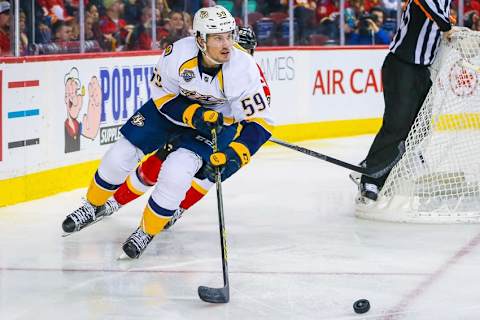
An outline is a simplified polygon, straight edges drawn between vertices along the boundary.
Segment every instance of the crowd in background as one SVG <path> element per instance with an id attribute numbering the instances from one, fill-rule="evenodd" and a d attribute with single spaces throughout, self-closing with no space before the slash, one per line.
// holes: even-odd
<path id="1" fill-rule="evenodd" d="M 152 39 L 152 0 L 84 0 L 85 52 L 140 50 L 149 50 L 153 48 L 163 48 L 179 39 L 192 34 L 192 18 L 195 11 L 202 7 L 218 4 L 226 7 L 235 17 L 240 26 L 245 25 L 243 17 L 247 16 L 248 24 L 255 30 L 260 46 L 288 45 L 289 37 L 288 0 L 249 0 L 247 6 L 248 14 L 244 15 L 245 7 L 243 0 L 155 0 L 156 39 Z M 20 13 L 19 22 L 21 55 L 80 52 L 79 0 L 21 0 L 20 5 Z M 397 26 L 397 16 L 398 0 L 345 0 L 343 29 L 345 33 L 345 44 L 356 45 L 389 44 Z M 338 0 L 294 0 L 293 16 L 295 45 L 338 45 L 340 37 L 339 23 L 340 13 Z M 10 1 L 0 1 L 0 48 L 2 56 L 11 55 L 11 31 L 13 24 L 12 6 Z M 479 30 L 480 0 L 464 0 L 464 25 L 475 30 Z M 456 19 L 458 0 L 456 0 L 452 9 L 452 19 Z"/>

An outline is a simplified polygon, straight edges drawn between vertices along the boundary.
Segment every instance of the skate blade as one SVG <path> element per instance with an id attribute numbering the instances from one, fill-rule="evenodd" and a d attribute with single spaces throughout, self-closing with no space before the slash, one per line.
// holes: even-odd
<path id="1" fill-rule="evenodd" d="M 75 233 L 77 233 L 82 230 L 84 230 L 99 222 L 100 221 L 101 221 L 107 216 L 102 216 L 98 218 L 91 223 L 87 225 L 81 229 L 77 231 L 74 231 L 70 233 L 64 232 L 62 235 L 62 237 L 67 237 Z"/>

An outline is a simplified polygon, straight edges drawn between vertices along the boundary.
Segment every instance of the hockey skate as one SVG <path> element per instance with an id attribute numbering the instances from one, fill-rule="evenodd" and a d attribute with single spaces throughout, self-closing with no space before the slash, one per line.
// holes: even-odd
<path id="1" fill-rule="evenodd" d="M 169 222 L 164 226 L 164 230 L 166 230 L 173 226 L 177 221 L 177 220 L 181 218 L 185 210 L 186 209 L 180 208 L 176 210 L 173 215 Z"/>
<path id="2" fill-rule="evenodd" d="M 110 198 L 104 205 L 96 207 L 86 200 L 84 200 L 84 204 L 66 217 L 62 224 L 62 228 L 65 233 L 64 236 L 67 236 L 82 229 L 95 223 L 103 219 L 104 217 L 112 215 L 114 212 L 118 211 L 121 206 L 116 200 Z"/>
<path id="3" fill-rule="evenodd" d="M 143 252 L 154 237 L 153 235 L 150 235 L 144 232 L 141 227 L 138 227 L 136 231 L 130 235 L 130 236 L 124 243 L 122 248 L 126 256 L 132 259 L 138 259 Z M 119 259 L 123 259 L 126 257 L 122 255 Z"/>

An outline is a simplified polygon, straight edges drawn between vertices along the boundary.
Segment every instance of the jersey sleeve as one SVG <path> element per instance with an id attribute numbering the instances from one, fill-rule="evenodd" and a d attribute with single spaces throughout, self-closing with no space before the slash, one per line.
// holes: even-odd
<path id="1" fill-rule="evenodd" d="M 448 31 L 452 28 L 451 23 L 449 17 L 448 10 L 447 12 L 449 6 L 445 6 L 445 5 L 444 1 L 450 1 L 448 0 L 413 0 L 420 8 L 428 18 L 436 23 L 440 30 L 444 32 Z M 444 7 L 448 7 L 445 11 Z"/>
<path id="2" fill-rule="evenodd" d="M 179 77 L 178 70 L 181 60 L 177 51 L 182 49 L 170 44 L 164 51 L 153 71 L 153 75 L 150 82 L 151 92 L 152 98 L 159 112 L 166 116 L 169 120 L 178 125 L 183 126 L 188 126 L 183 120 L 184 113 L 188 108 L 193 106 L 198 107 L 193 101 L 180 94 Z"/>
<path id="3" fill-rule="evenodd" d="M 274 126 L 274 122 L 271 113 L 269 102 L 265 93 L 264 86 L 261 80 L 261 74 L 256 64 L 253 59 L 248 59 L 241 70 L 243 74 L 235 79 L 237 91 L 233 93 L 235 95 L 231 100 L 231 104 L 235 119 L 243 125 L 240 132 L 234 141 L 231 146 L 237 151 L 237 149 L 242 149 L 242 154 L 248 153 L 248 157 L 254 155 L 262 145 L 271 137 Z M 229 88 L 225 88 L 227 94 Z"/>
<path id="4" fill-rule="evenodd" d="M 154 69 L 152 77 L 150 80 L 151 96 L 157 108 L 161 108 L 165 102 L 179 94 L 179 89 L 178 66 L 179 60 L 176 54 L 173 53 L 173 45 L 169 45 L 164 51 L 157 64 Z"/>

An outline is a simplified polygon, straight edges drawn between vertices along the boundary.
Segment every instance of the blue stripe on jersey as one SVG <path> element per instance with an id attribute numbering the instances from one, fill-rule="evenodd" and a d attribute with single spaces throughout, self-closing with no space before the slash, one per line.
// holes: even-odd
<path id="1" fill-rule="evenodd" d="M 157 205 L 151 196 L 148 201 L 148 203 L 153 212 L 154 212 L 159 215 L 165 217 L 172 217 L 175 211 L 176 210 L 169 210 L 159 206 L 158 203 Z"/>
<path id="2" fill-rule="evenodd" d="M 96 184 L 104 189 L 109 190 L 115 190 L 119 188 L 121 186 L 108 183 L 99 176 L 98 171 L 96 171 L 94 178 Z"/>
<path id="3" fill-rule="evenodd" d="M 234 141 L 239 142 L 246 146 L 249 150 L 252 157 L 264 143 L 271 137 L 271 133 L 267 131 L 267 130 L 257 123 L 253 122 L 242 121 L 241 123 L 243 126 L 239 136 Z"/>
<path id="4" fill-rule="evenodd" d="M 182 95 L 178 95 L 178 96 L 171 100 L 166 103 L 161 107 L 160 112 L 166 115 L 170 118 L 178 122 L 183 123 L 183 114 L 187 107 L 197 102 L 189 99 Z"/>

